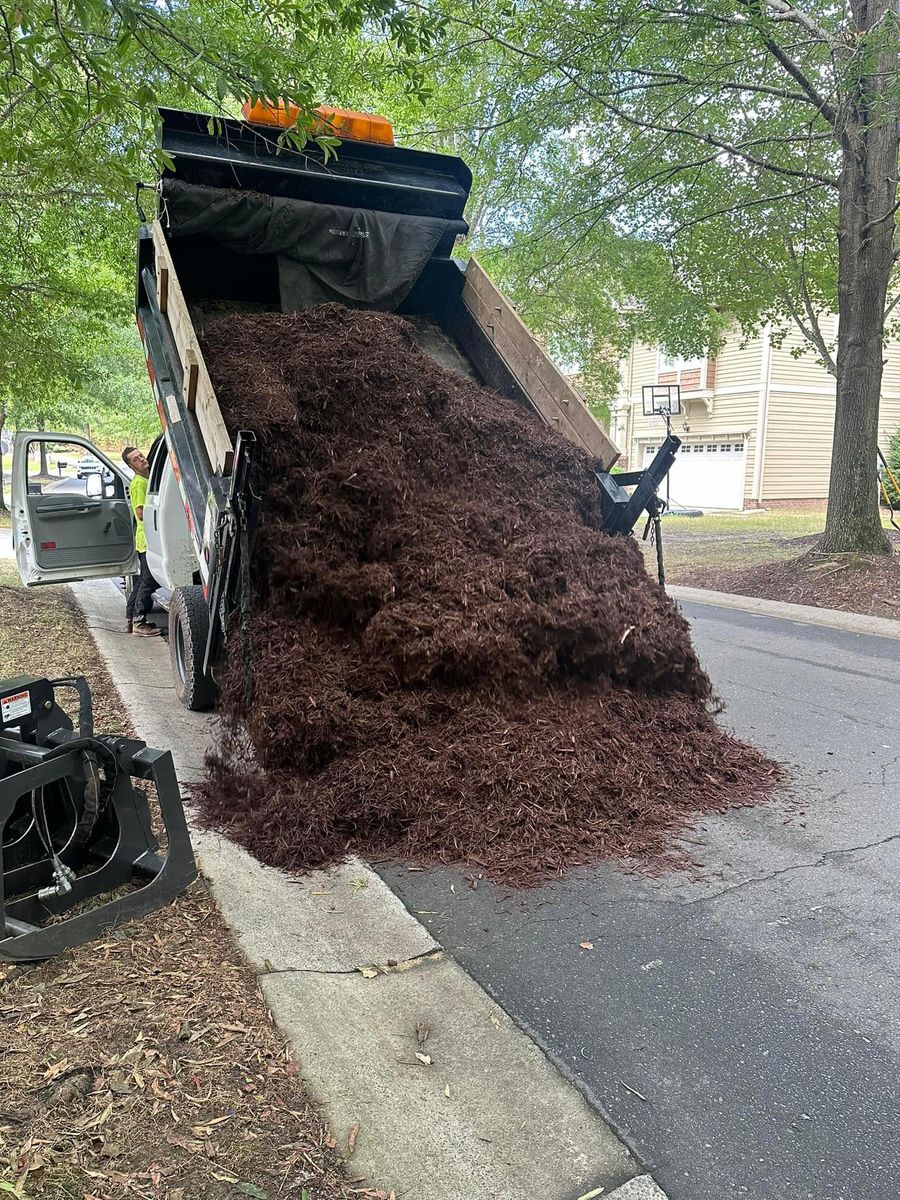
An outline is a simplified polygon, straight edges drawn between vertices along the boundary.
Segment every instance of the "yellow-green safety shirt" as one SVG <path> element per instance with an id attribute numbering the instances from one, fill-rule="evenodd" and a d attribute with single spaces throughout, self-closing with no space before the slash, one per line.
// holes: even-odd
<path id="1" fill-rule="evenodd" d="M 137 510 L 142 507 L 145 503 L 148 486 L 148 478 L 136 474 L 131 481 L 129 487 L 129 494 L 137 525 L 135 539 L 135 547 L 138 552 L 147 552 L 147 543 L 143 521 L 138 515 Z"/>

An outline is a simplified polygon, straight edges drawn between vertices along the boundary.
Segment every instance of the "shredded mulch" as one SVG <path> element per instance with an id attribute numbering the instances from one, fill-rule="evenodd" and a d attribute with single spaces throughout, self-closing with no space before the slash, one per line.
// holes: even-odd
<path id="1" fill-rule="evenodd" d="M 253 431 L 258 439 L 254 485 L 261 498 L 253 571 L 252 705 L 245 705 L 242 639 L 232 630 L 222 688 L 223 744 L 197 797 L 204 818 L 268 863 L 296 871 L 329 863 L 350 854 L 475 865 L 492 877 L 519 885 L 607 855 L 656 863 L 674 856 L 673 836 L 699 814 L 767 797 L 781 780 L 779 767 L 716 727 L 712 689 L 691 645 L 688 625 L 646 570 L 636 542 L 603 533 L 593 461 L 520 407 L 437 365 L 420 350 L 402 318 L 330 305 L 295 315 L 230 315 L 204 327 L 203 348 L 229 427 Z"/>
<path id="2" fill-rule="evenodd" d="M 681 573 L 677 582 L 685 585 L 817 607 L 834 609 L 897 620 L 900 616 L 900 554 L 897 549 L 900 535 L 893 537 L 895 548 L 893 556 L 823 555 L 813 548 L 794 558 L 739 569 L 721 570 L 692 569 Z M 800 543 L 818 541 L 817 537 L 794 540 Z"/>
<path id="3" fill-rule="evenodd" d="M 204 882 L 198 881 L 170 907 L 111 933 L 105 941 L 81 947 L 39 966 L 0 965 L 0 1190 L 32 1200 L 233 1200 L 248 1196 L 263 1200 L 342 1200 L 386 1195 L 349 1182 L 344 1163 L 351 1147 L 336 1144 L 303 1092 L 299 1066 L 272 1022 L 256 979 L 236 948 Z M 25 590 L 12 586 L 15 569 L 0 559 L 0 675 L 85 673 L 93 689 L 97 729 L 132 735 L 127 713 L 68 589 Z"/>

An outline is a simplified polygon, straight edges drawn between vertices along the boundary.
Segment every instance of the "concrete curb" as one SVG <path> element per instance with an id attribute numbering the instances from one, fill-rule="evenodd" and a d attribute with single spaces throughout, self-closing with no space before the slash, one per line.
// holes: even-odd
<path id="1" fill-rule="evenodd" d="M 816 625 L 861 635 L 900 639 L 900 621 L 831 609 L 802 605 L 684 586 L 668 586 L 666 590 L 675 600 L 732 609 L 799 623 Z"/>
<path id="2" fill-rule="evenodd" d="M 341 1148 L 354 1125 L 359 1127 L 352 1169 L 375 1186 L 412 1200 L 570 1200 L 588 1194 L 627 1200 L 667 1199 L 574 1085 L 568 1082 L 534 1043 L 459 965 L 450 958 L 380 878 L 359 860 L 297 879 L 260 864 L 224 836 L 191 829 L 198 856 L 226 921 L 256 972 L 275 1021 L 295 1046 L 305 1081 L 324 1112 Z M 158 639 L 134 639 L 125 634 L 122 596 L 110 581 L 73 584 L 73 591 L 139 735 L 149 744 L 172 749 L 181 782 L 198 777 L 213 734 L 213 718 L 181 709 L 170 683 L 167 650 Z"/>
<path id="3" fill-rule="evenodd" d="M 605 1200 L 667 1200 L 665 1193 L 660 1189 L 650 1175 L 643 1175 L 633 1179 L 605 1196 Z"/>

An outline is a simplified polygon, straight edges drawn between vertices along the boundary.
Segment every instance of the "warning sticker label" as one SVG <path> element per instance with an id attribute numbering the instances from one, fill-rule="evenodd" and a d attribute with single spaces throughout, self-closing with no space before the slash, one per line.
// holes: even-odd
<path id="1" fill-rule="evenodd" d="M 32 711 L 30 692 L 27 690 L 0 698 L 0 718 L 4 724 L 27 715 Z"/>

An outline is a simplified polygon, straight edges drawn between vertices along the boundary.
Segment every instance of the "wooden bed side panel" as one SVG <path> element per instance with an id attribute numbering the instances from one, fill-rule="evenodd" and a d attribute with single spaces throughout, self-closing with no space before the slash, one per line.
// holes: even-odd
<path id="1" fill-rule="evenodd" d="M 513 378 L 548 423 L 575 444 L 600 461 L 602 468 L 608 470 L 619 457 L 619 451 L 576 391 L 543 350 L 510 303 L 495 286 L 476 260 L 472 259 L 467 265 L 462 303 L 488 339 Z"/>
<path id="2" fill-rule="evenodd" d="M 160 310 L 168 317 L 184 372 L 184 398 L 187 408 L 194 412 L 214 472 L 221 475 L 230 475 L 233 461 L 233 448 L 199 344 L 189 310 L 175 272 L 168 246 L 161 224 L 157 220 L 153 225 L 157 288 L 157 300 Z"/>

